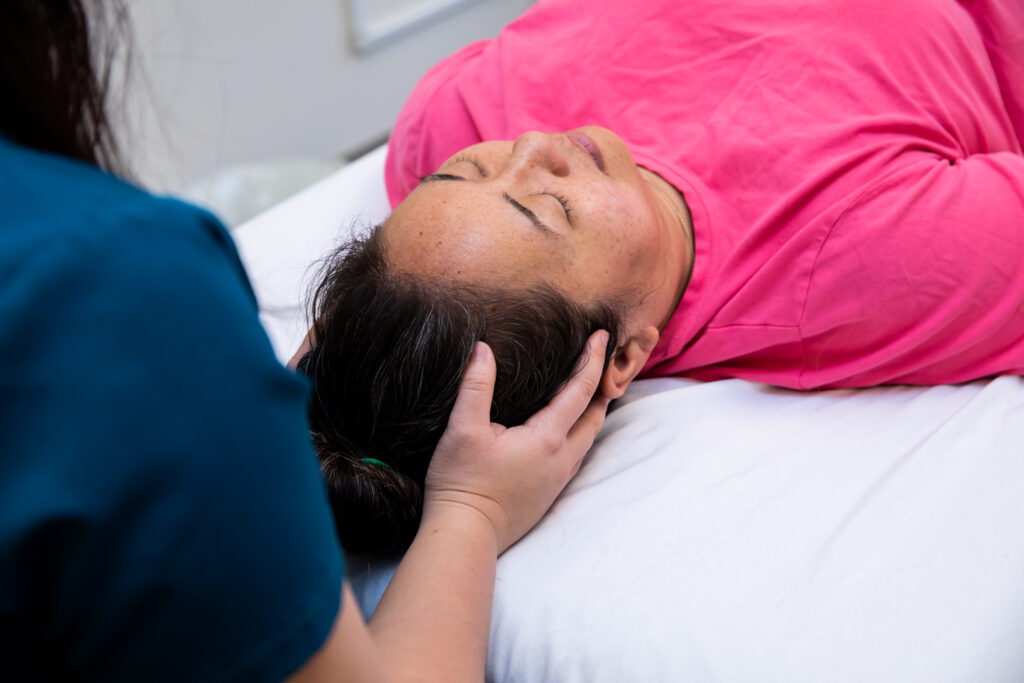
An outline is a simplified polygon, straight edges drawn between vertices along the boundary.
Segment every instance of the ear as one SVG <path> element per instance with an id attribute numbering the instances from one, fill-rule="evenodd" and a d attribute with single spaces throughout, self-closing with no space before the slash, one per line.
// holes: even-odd
<path id="1" fill-rule="evenodd" d="M 612 399 L 620 398 L 629 384 L 639 373 L 654 349 L 659 339 L 659 333 L 657 328 L 653 326 L 647 326 L 627 339 L 625 343 L 617 350 L 601 379 L 600 390 L 603 396 Z"/>
<path id="2" fill-rule="evenodd" d="M 296 369 L 299 362 L 306 353 L 312 348 L 313 342 L 313 331 L 311 328 L 304 337 L 300 346 L 291 359 L 287 362 L 286 366 L 293 371 Z"/>

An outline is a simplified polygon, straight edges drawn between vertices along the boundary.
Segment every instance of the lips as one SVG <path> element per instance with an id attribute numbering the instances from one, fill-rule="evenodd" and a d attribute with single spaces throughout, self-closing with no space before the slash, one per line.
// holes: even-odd
<path id="1" fill-rule="evenodd" d="M 580 147 L 592 158 L 598 169 L 604 172 L 605 168 L 604 164 L 604 160 L 599 147 L 590 137 L 583 133 L 574 130 L 566 132 L 566 136 Z"/>

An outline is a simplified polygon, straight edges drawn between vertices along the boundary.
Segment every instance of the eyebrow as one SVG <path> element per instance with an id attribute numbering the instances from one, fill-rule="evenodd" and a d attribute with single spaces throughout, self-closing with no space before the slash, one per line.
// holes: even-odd
<path id="1" fill-rule="evenodd" d="M 419 178 L 420 183 L 425 183 L 443 181 L 466 181 L 466 178 L 450 174 L 442 173 L 432 173 Z"/>
<path id="2" fill-rule="evenodd" d="M 534 226 L 546 234 L 556 237 L 562 237 L 562 235 L 554 231 L 548 226 L 531 210 L 517 201 L 507 193 L 503 193 L 504 199 L 532 222 Z"/>
<path id="3" fill-rule="evenodd" d="M 546 224 L 531 210 L 517 201 L 508 194 L 503 192 L 503 198 L 519 212 L 528 218 L 536 228 L 549 237 L 562 238 L 561 234 L 553 230 Z M 420 178 L 421 183 L 439 182 L 448 181 L 458 181 L 467 182 L 466 178 L 460 176 L 444 173 L 432 173 Z"/>

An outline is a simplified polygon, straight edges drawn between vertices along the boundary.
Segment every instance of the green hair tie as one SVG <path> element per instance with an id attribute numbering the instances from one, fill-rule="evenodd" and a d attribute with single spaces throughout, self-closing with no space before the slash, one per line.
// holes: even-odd
<path id="1" fill-rule="evenodd" d="M 376 465 L 382 466 L 391 470 L 391 466 L 384 462 L 378 459 L 367 457 L 363 457 L 365 458 L 361 458 L 361 462 Z"/>

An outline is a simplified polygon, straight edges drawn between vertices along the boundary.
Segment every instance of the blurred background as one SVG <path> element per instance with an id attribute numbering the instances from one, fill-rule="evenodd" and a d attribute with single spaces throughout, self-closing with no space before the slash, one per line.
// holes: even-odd
<path id="1" fill-rule="evenodd" d="M 182 196 L 211 208 L 232 227 L 343 166 L 346 162 L 384 143 L 402 104 L 421 75 L 437 61 L 466 44 L 493 35 L 532 4 L 532 0 L 129 0 L 127 4 L 135 34 L 121 136 L 138 180 L 155 191 Z"/>

